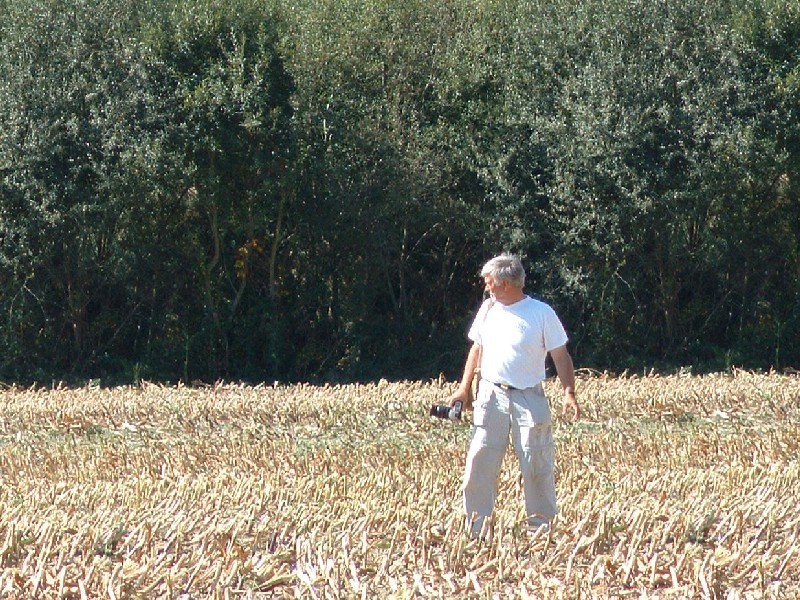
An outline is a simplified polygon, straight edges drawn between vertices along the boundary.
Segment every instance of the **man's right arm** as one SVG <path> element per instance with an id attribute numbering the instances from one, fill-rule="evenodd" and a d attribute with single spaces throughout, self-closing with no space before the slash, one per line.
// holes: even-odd
<path id="1" fill-rule="evenodd" d="M 451 406 L 457 401 L 464 403 L 467 401 L 475 374 L 475 370 L 479 367 L 478 362 L 480 351 L 480 347 L 478 343 L 473 343 L 468 354 L 465 364 L 464 370 L 460 384 L 456 391 L 450 396 L 449 401 Z"/>

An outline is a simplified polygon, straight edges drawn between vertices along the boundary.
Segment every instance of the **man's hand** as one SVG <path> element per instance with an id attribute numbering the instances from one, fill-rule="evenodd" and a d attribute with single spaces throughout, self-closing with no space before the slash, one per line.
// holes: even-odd
<path id="1" fill-rule="evenodd" d="M 567 418 L 571 417 L 573 420 L 577 420 L 581 418 L 581 411 L 576 399 L 574 390 L 570 389 L 566 389 L 564 395 L 562 415 Z"/>
<path id="2" fill-rule="evenodd" d="M 560 381 L 564 390 L 564 398 L 562 415 L 566 418 L 570 412 L 572 417 L 575 421 L 580 418 L 581 412 L 575 396 L 575 379 L 573 361 L 565 345 L 550 351 Z"/>
<path id="3" fill-rule="evenodd" d="M 447 402 L 451 407 L 458 401 L 462 402 L 462 406 L 466 407 L 469 393 L 468 391 L 464 391 L 459 388 L 447 400 Z"/>

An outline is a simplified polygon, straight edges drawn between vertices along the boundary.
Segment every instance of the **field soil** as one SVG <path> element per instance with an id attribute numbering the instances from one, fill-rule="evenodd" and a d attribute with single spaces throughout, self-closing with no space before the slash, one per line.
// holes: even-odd
<path id="1" fill-rule="evenodd" d="M 147 384 L 112 388 L 0 388 L 0 598 L 726 598 L 785 598 L 800 597 L 800 377 L 734 371 L 718 375 L 626 376 L 580 373 L 577 389 L 585 417 L 576 423 L 562 418 L 558 382 L 546 382 L 555 420 L 559 513 L 550 532 L 527 532 L 517 463 L 511 449 L 502 465 L 495 515 L 481 540 L 464 535 L 460 491 L 470 414 L 459 424 L 429 417 L 430 404 L 443 402 L 456 385 L 450 381 L 392 382 L 339 386 L 248 386 L 224 383 L 202 387 Z"/>

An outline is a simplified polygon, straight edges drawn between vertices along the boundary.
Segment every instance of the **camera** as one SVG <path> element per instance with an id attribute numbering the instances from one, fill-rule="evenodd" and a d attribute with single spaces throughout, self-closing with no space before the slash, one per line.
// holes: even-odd
<path id="1" fill-rule="evenodd" d="M 436 417 L 442 419 L 448 419 L 452 421 L 459 421 L 461 418 L 462 406 L 462 402 L 458 401 L 453 404 L 453 407 L 446 405 L 432 405 L 430 411 L 430 416 Z"/>

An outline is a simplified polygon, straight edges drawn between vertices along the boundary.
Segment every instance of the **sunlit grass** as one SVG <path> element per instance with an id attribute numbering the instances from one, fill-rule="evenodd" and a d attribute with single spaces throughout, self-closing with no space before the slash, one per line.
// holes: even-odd
<path id="1" fill-rule="evenodd" d="M 617 377 L 582 374 L 578 390 L 587 418 L 576 423 L 556 419 L 559 514 L 551 534 L 528 537 L 515 459 L 510 451 L 501 471 L 496 517 L 485 541 L 469 541 L 461 532 L 460 484 L 469 426 L 429 418 L 429 405 L 445 401 L 453 383 L 380 383 L 356 386 L 244 386 L 227 384 L 202 388 L 144 385 L 109 389 L 7 389 L 0 393 L 0 597 L 345 597 L 605 598 L 610 597 L 782 597 L 800 594 L 800 468 L 798 461 L 800 381 L 797 377 L 737 372 L 715 376 Z M 560 411 L 557 383 L 547 382 L 555 413 Z"/>

